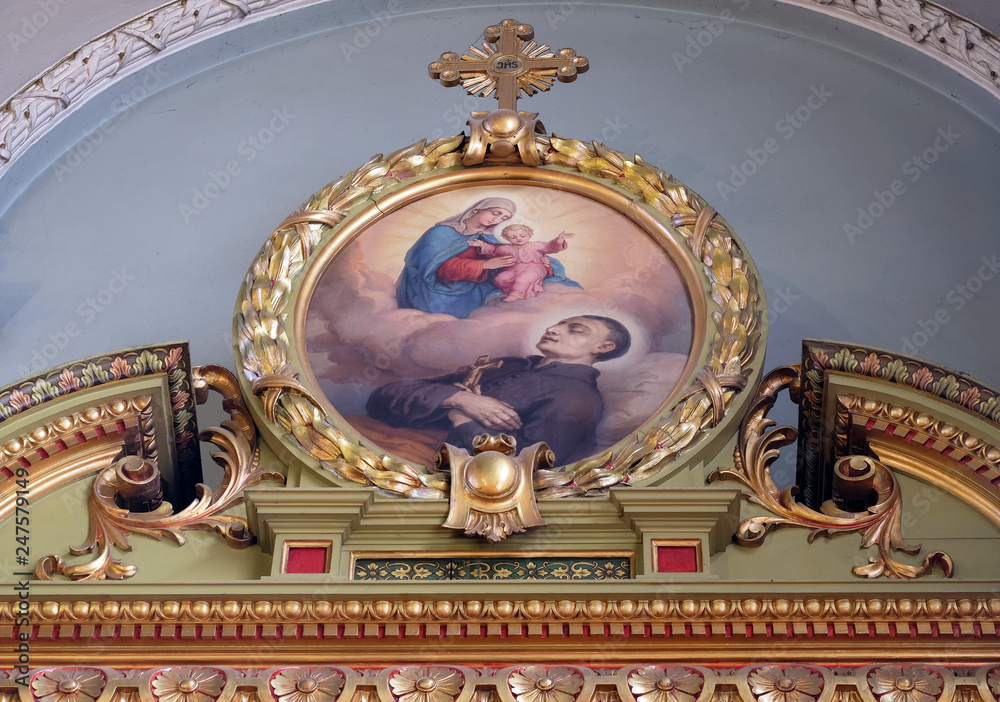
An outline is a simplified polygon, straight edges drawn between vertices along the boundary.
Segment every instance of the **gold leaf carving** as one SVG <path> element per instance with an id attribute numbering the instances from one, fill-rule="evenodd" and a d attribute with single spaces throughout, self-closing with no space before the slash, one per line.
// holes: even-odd
<path id="1" fill-rule="evenodd" d="M 830 536 L 843 533 L 860 533 L 863 537 L 862 548 L 877 547 L 877 555 L 870 557 L 868 565 L 853 567 L 852 572 L 858 576 L 872 578 L 883 576 L 908 579 L 928 575 L 938 565 L 946 577 L 951 577 L 954 568 L 951 558 L 943 552 L 934 552 L 927 555 L 920 566 L 907 565 L 892 558 L 893 550 L 915 555 L 921 547 L 906 544 L 901 535 L 901 495 L 899 486 L 892 472 L 878 461 L 866 456 L 850 456 L 840 459 L 839 465 L 846 462 L 853 472 L 868 471 L 872 475 L 874 488 L 878 495 L 877 503 L 864 512 L 855 513 L 841 510 L 828 501 L 819 513 L 796 501 L 797 487 L 791 486 L 779 491 L 771 478 L 770 467 L 780 454 L 781 448 L 795 441 L 797 433 L 791 426 L 772 428 L 774 422 L 766 417 L 780 391 L 787 388 L 794 396 L 798 396 L 800 367 L 796 365 L 777 368 L 765 376 L 747 415 L 743 418 L 732 470 L 717 470 L 709 476 L 709 481 L 736 480 L 751 490 L 744 498 L 764 508 L 773 515 L 748 518 L 741 523 L 736 535 L 737 541 L 744 546 L 760 546 L 770 532 L 779 527 L 793 526 L 811 529 L 810 542 L 818 536 Z"/>
<path id="2" fill-rule="evenodd" d="M 244 548 L 255 541 L 244 518 L 223 514 L 226 510 L 242 502 L 244 489 L 263 480 L 283 480 L 281 475 L 259 470 L 256 431 L 240 396 L 237 380 L 226 370 L 215 365 L 193 369 L 196 391 L 202 401 L 211 387 L 223 395 L 223 406 L 231 418 L 218 427 L 205 430 L 200 437 L 218 447 L 212 457 L 226 470 L 219 488 L 213 494 L 206 485 L 197 485 L 198 499 L 176 514 L 169 503 L 164 502 L 155 510 L 145 513 L 133 513 L 116 505 L 117 477 L 113 466 L 106 468 L 95 479 L 88 503 L 90 527 L 86 540 L 79 546 L 70 548 L 71 555 L 78 556 L 97 552 L 97 556 L 88 563 L 69 565 L 58 555 L 48 555 L 36 563 L 35 576 L 48 581 L 59 575 L 75 580 L 123 579 L 135 575 L 136 567 L 125 565 L 113 555 L 113 548 L 130 551 L 129 535 L 137 533 L 157 539 L 168 537 L 183 545 L 183 532 L 194 529 L 213 531 L 222 535 L 233 548 Z"/>

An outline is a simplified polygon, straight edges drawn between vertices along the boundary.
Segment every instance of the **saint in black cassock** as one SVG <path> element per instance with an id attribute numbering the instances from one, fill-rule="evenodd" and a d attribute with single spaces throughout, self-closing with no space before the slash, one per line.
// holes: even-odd
<path id="1" fill-rule="evenodd" d="M 481 394 L 505 402 L 515 410 L 521 421 L 521 428 L 514 430 L 489 429 L 475 419 L 454 427 L 447 408 L 440 405 L 457 392 L 470 392 L 460 387 L 468 373 L 460 372 L 429 380 L 405 380 L 381 386 L 372 393 L 367 404 L 368 415 L 397 428 L 432 428 L 448 430 L 446 442 L 472 452 L 472 438 L 483 433 L 496 435 L 502 433 L 515 436 L 519 450 L 544 440 L 554 452 L 558 464 L 565 464 L 590 455 L 594 433 L 603 413 L 603 400 L 595 382 L 600 372 L 591 366 L 578 363 L 551 362 L 540 366 L 543 356 L 503 357 L 500 367 L 483 371 L 479 384 Z"/>

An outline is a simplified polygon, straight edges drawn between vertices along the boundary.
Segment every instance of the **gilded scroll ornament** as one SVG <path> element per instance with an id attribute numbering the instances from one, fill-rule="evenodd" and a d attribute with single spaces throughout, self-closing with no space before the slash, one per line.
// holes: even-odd
<path id="1" fill-rule="evenodd" d="M 129 536 L 136 533 L 159 539 L 170 537 L 183 546 L 185 539 L 182 532 L 194 529 L 213 531 L 222 535 L 233 548 L 245 548 L 255 541 L 244 518 L 225 514 L 226 510 L 242 502 L 244 489 L 263 480 L 283 480 L 281 475 L 259 469 L 256 432 L 240 396 L 236 379 L 226 370 L 217 366 L 205 366 L 193 370 L 196 393 L 203 402 L 210 387 L 224 396 L 223 407 L 232 417 L 220 426 L 202 431 L 201 438 L 219 447 L 212 457 L 226 470 L 222 483 L 213 494 L 206 485 L 197 485 L 198 499 L 178 513 L 166 501 L 150 512 L 133 513 L 118 506 L 116 500 L 119 490 L 116 465 L 109 466 L 96 477 L 88 503 L 90 530 L 86 540 L 79 546 L 70 548 L 71 554 L 77 556 L 97 552 L 97 556 L 88 563 L 68 565 L 61 556 L 49 555 L 39 560 L 35 567 L 35 577 L 48 581 L 58 574 L 73 580 L 123 579 L 135 575 L 136 567 L 125 565 L 113 555 L 113 547 L 130 551 Z"/>
<path id="2" fill-rule="evenodd" d="M 394 699 L 398 702 L 452 702 L 462 690 L 465 679 L 457 669 L 443 667 L 404 667 L 393 673 L 389 679 L 389 685 Z"/>
<path id="3" fill-rule="evenodd" d="M 331 668 L 318 667 L 314 668 L 287 668 L 278 672 L 269 682 L 272 695 L 277 702 L 334 702 L 339 696 L 343 688 L 344 680 L 342 674 Z"/>
<path id="4" fill-rule="evenodd" d="M 584 683 L 583 677 L 572 668 L 546 668 L 538 666 L 528 666 L 511 673 L 507 682 L 517 702 L 573 702 L 577 697 Z"/>
<path id="5" fill-rule="evenodd" d="M 789 426 L 770 429 L 775 423 L 766 417 L 781 390 L 788 389 L 794 401 L 800 394 L 800 366 L 777 367 L 766 375 L 748 412 L 744 417 L 734 458 L 734 469 L 715 470 L 709 477 L 709 481 L 736 480 L 751 490 L 744 498 L 770 511 L 772 516 L 753 517 L 742 521 L 736 534 L 737 543 L 744 546 L 760 546 L 770 532 L 779 527 L 794 526 L 811 529 L 810 542 L 818 536 L 831 536 L 842 533 L 859 533 L 863 536 L 862 548 L 877 547 L 877 554 L 869 558 L 870 564 L 852 568 L 852 572 L 859 577 L 915 578 L 930 574 L 937 565 L 947 578 L 952 576 L 954 567 L 951 558 L 943 552 L 934 552 L 926 555 L 921 565 L 913 566 L 896 561 L 891 554 L 895 549 L 912 555 L 920 551 L 920 546 L 906 544 L 901 533 L 901 492 L 892 471 L 873 458 L 866 456 L 846 456 L 838 461 L 835 470 L 855 476 L 865 472 L 878 496 L 876 503 L 865 512 L 850 512 L 839 509 L 830 502 L 823 505 L 822 511 L 816 511 L 796 501 L 797 488 L 792 486 L 779 491 L 771 478 L 770 465 L 779 457 L 781 448 L 795 441 L 797 432 Z"/>

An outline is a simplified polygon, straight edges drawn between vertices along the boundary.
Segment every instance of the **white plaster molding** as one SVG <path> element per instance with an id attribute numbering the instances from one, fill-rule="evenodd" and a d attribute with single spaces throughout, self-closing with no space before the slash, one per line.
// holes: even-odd
<path id="1" fill-rule="evenodd" d="M 68 113 L 121 78 L 153 62 L 166 50 L 174 51 L 229 30 L 250 17 L 257 21 L 291 8 L 312 5 L 323 0 L 175 0 L 114 29 L 88 43 L 26 85 L 0 108 L 0 177 L 20 155 Z M 964 75 L 1000 100 L 1000 40 L 982 26 L 922 0 L 782 0 L 780 2 L 809 9 L 855 24 L 917 49 Z"/>
<path id="2" fill-rule="evenodd" d="M 850 22 L 917 49 L 963 75 L 982 87 L 1000 100 L 1000 39 L 983 27 L 944 8 L 923 0 L 780 0 L 785 3 L 809 9 Z"/>
<path id="3" fill-rule="evenodd" d="M 175 50 L 226 31 L 252 14 L 257 20 L 302 3 L 292 0 L 175 0 L 118 27 L 89 42 L 33 80 L 7 101 L 0 110 L 0 177 L 18 156 L 70 111 L 123 77 L 155 61 L 158 55 L 168 49 Z"/>

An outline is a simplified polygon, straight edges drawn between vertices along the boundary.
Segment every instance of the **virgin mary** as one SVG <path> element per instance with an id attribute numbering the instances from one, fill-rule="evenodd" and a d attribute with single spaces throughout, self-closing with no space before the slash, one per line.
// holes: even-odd
<path id="1" fill-rule="evenodd" d="M 474 237 L 495 245 L 503 243 L 495 236 L 494 229 L 517 213 L 515 203 L 507 198 L 493 197 L 479 200 L 461 213 L 438 223 L 426 231 L 408 251 L 404 259 L 404 267 L 396 284 L 396 299 L 399 307 L 452 315 L 464 319 L 500 292 L 493 282 L 492 271 L 512 265 L 516 262 L 513 256 L 486 257 L 467 244 Z M 552 259 L 553 275 L 545 280 L 580 287 L 577 283 L 565 278 L 562 264 Z"/>

